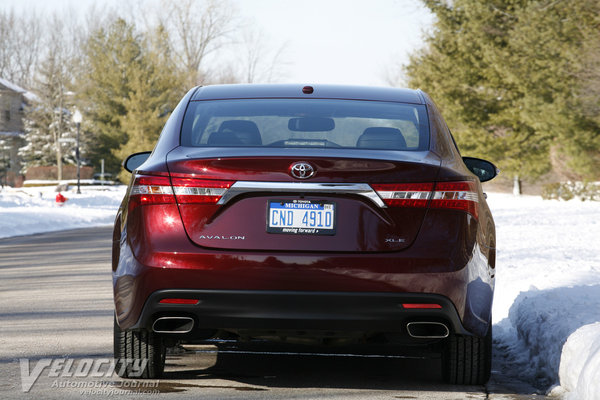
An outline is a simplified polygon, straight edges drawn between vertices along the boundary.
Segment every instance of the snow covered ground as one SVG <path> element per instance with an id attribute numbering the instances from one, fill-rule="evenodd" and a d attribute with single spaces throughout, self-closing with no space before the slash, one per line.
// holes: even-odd
<path id="1" fill-rule="evenodd" d="M 494 369 L 504 374 L 527 380 L 544 391 L 552 387 L 552 394 L 570 400 L 588 400 L 600 398 L 600 202 L 582 202 L 575 200 L 569 202 L 545 201 L 538 197 L 491 193 L 488 200 L 496 221 L 497 233 L 497 267 L 495 301 L 493 310 L 494 324 Z M 63 193 L 69 199 L 62 208 L 56 205 L 54 187 L 44 188 L 7 189 L 0 191 L 0 238 L 66 229 L 112 224 L 116 211 L 125 191 L 123 186 L 111 187 L 82 187 L 82 194 L 78 195 L 71 190 Z"/>
<path id="2" fill-rule="evenodd" d="M 55 187 L 9 188 L 5 188 L 0 191 L 0 238 L 86 227 L 113 224 L 117 210 L 126 190 L 126 186 L 81 186 L 81 194 L 76 194 L 76 186 L 70 186 L 68 191 L 61 192 L 68 199 L 63 206 L 57 205 Z"/>
<path id="3" fill-rule="evenodd" d="M 497 268 L 495 298 L 493 307 L 495 356 L 494 369 L 530 382 L 540 389 L 547 389 L 560 382 L 560 386 L 553 389 L 551 394 L 575 400 L 600 399 L 600 299 L 600 202 L 583 202 L 576 200 L 567 202 L 545 201 L 533 196 L 517 196 L 491 193 L 488 201 L 496 222 L 497 236 Z M 568 345 L 562 348 L 568 338 Z"/>

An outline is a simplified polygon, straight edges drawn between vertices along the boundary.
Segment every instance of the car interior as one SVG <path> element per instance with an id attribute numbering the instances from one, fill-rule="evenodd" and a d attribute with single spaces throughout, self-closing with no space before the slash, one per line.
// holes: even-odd
<path id="1" fill-rule="evenodd" d="M 407 148 L 406 140 L 400 130 L 396 128 L 384 127 L 371 127 L 364 130 L 362 134 L 357 141 L 356 148 L 387 149 L 401 150 Z"/>
<path id="2" fill-rule="evenodd" d="M 222 123 L 217 131 L 211 133 L 207 141 L 207 145 L 212 146 L 260 146 L 263 144 L 260 132 L 255 122 L 244 120 L 227 120 Z M 400 150 L 407 149 L 407 144 L 403 134 L 399 129 L 388 127 L 369 127 L 363 131 L 362 135 L 357 139 L 356 148 L 385 149 L 389 149 Z M 276 143 L 270 145 L 276 145 Z"/>

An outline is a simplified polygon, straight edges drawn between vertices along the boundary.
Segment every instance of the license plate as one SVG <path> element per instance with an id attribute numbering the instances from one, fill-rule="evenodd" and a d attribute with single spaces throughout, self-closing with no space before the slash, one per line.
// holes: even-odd
<path id="1" fill-rule="evenodd" d="M 336 208 L 333 202 L 305 200 L 296 200 L 288 201 L 270 200 L 268 203 L 267 232 L 272 233 L 297 234 L 310 235 L 335 235 Z"/>

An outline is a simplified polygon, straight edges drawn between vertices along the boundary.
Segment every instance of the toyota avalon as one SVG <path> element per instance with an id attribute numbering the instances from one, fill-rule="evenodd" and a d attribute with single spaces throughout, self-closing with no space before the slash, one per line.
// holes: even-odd
<path id="1" fill-rule="evenodd" d="M 158 378 L 163 371 L 167 346 L 210 339 L 308 341 L 322 345 L 355 342 L 421 344 L 440 348 L 445 379 L 454 384 L 481 384 L 489 380 L 491 360 L 491 310 L 494 286 L 496 241 L 494 223 L 480 184 L 498 174 L 493 163 L 462 156 L 440 113 L 428 95 L 421 90 L 323 85 L 218 85 L 191 89 L 171 114 L 152 152 L 135 153 L 123 164 L 133 175 L 114 225 L 112 266 L 115 304 L 114 349 L 122 377 Z M 143 360 L 140 373 L 123 360 Z"/>

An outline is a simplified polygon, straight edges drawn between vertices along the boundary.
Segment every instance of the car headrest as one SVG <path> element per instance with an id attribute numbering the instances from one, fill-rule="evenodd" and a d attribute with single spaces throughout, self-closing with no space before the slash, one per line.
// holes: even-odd
<path id="1" fill-rule="evenodd" d="M 221 124 L 218 131 L 211 134 L 208 139 L 207 144 L 209 145 L 226 146 L 234 146 L 238 145 L 243 146 L 249 146 L 262 145 L 262 139 L 257 126 L 254 122 L 245 120 L 227 120 Z"/>
<path id="2" fill-rule="evenodd" d="M 403 150 L 407 148 L 405 139 L 400 130 L 396 128 L 384 127 L 371 127 L 364 130 L 363 134 L 358 138 L 356 147 L 367 148 L 380 149 Z"/>

